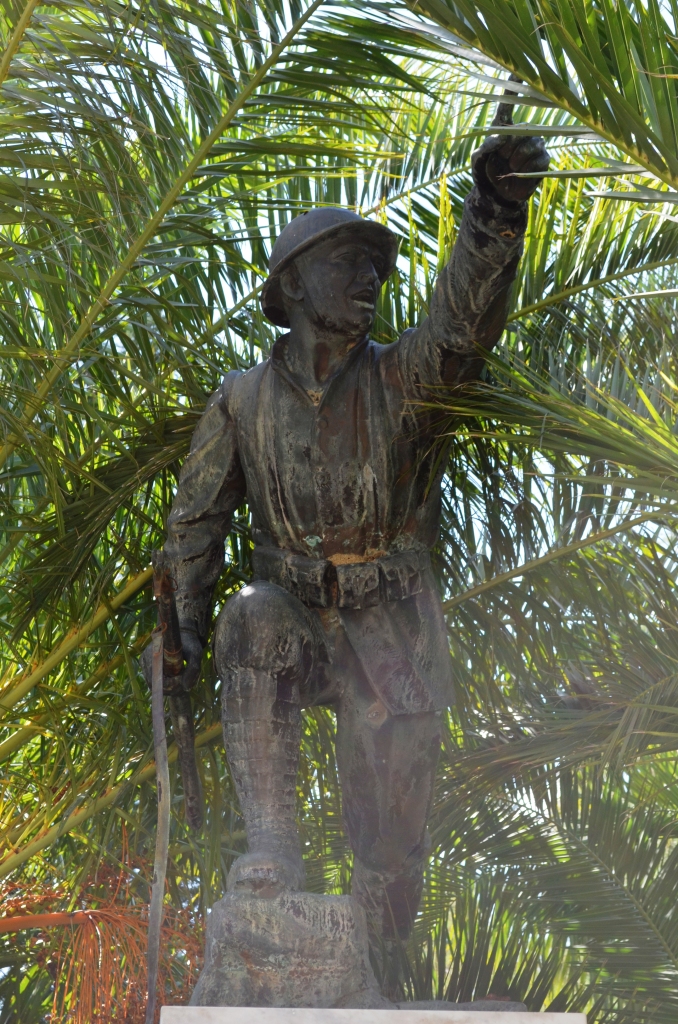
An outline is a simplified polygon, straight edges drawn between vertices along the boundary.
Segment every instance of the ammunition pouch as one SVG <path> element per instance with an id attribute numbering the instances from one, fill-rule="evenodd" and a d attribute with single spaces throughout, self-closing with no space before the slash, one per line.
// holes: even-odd
<path id="1" fill-rule="evenodd" d="M 336 565 L 326 559 L 314 559 L 275 547 L 256 547 L 253 553 L 254 579 L 262 579 L 278 585 L 297 597 L 308 607 L 360 609 L 374 606 L 382 602 L 400 601 L 420 593 L 423 587 L 422 576 L 430 567 L 430 555 L 428 551 L 404 551 L 367 561 Z"/>

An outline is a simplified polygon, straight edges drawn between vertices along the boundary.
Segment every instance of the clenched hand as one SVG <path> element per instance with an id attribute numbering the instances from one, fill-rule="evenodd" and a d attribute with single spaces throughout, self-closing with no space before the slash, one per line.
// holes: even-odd
<path id="1" fill-rule="evenodd" d="M 527 200 L 541 183 L 541 177 L 529 178 L 505 177 L 513 173 L 544 172 L 548 170 L 550 158 L 543 139 L 539 137 L 520 137 L 503 135 L 489 137 L 472 156 L 472 172 L 475 183 L 481 192 L 492 195 L 503 203 L 515 203 Z"/>
<path id="2" fill-rule="evenodd" d="M 198 679 L 200 674 L 203 648 L 196 632 L 181 629 L 181 635 L 182 646 L 185 665 L 182 673 L 164 684 L 164 692 L 166 696 L 182 692 L 188 692 Z M 141 667 L 147 684 L 150 688 L 152 684 L 152 643 L 143 652 L 140 658 Z"/>

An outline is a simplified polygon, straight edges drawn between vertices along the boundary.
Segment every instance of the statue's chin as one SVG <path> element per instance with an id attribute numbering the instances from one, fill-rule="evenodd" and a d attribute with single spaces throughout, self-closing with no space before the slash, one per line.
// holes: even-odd
<path id="1" fill-rule="evenodd" d="M 316 326 L 329 334 L 333 334 L 342 339 L 349 337 L 362 337 L 371 331 L 374 320 L 374 315 L 366 310 L 363 314 L 355 315 L 321 313 L 316 318 Z"/>

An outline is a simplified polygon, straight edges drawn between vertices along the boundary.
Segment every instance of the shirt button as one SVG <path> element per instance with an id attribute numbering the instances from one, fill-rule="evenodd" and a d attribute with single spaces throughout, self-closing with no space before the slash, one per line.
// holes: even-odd
<path id="1" fill-rule="evenodd" d="M 329 421 L 327 416 L 322 414 L 319 418 L 319 425 L 323 428 L 327 428 L 329 424 Z"/>

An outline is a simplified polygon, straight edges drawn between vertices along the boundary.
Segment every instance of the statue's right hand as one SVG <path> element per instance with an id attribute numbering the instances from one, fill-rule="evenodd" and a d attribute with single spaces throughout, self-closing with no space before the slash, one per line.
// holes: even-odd
<path id="1" fill-rule="evenodd" d="M 184 660 L 184 668 L 181 674 L 165 681 L 164 691 L 166 695 L 183 691 L 188 692 L 197 681 L 200 675 L 203 647 L 196 633 L 192 630 L 185 630 L 180 630 Z M 151 689 L 152 683 L 152 642 L 141 653 L 140 662 L 146 683 Z"/>
<path id="2" fill-rule="evenodd" d="M 472 171 L 475 184 L 482 193 L 491 194 L 501 202 L 516 203 L 525 202 L 541 183 L 541 177 L 523 178 L 512 177 L 516 173 L 544 173 L 548 170 L 550 158 L 542 137 L 500 136 L 495 135 L 488 138 L 472 155 Z"/>

